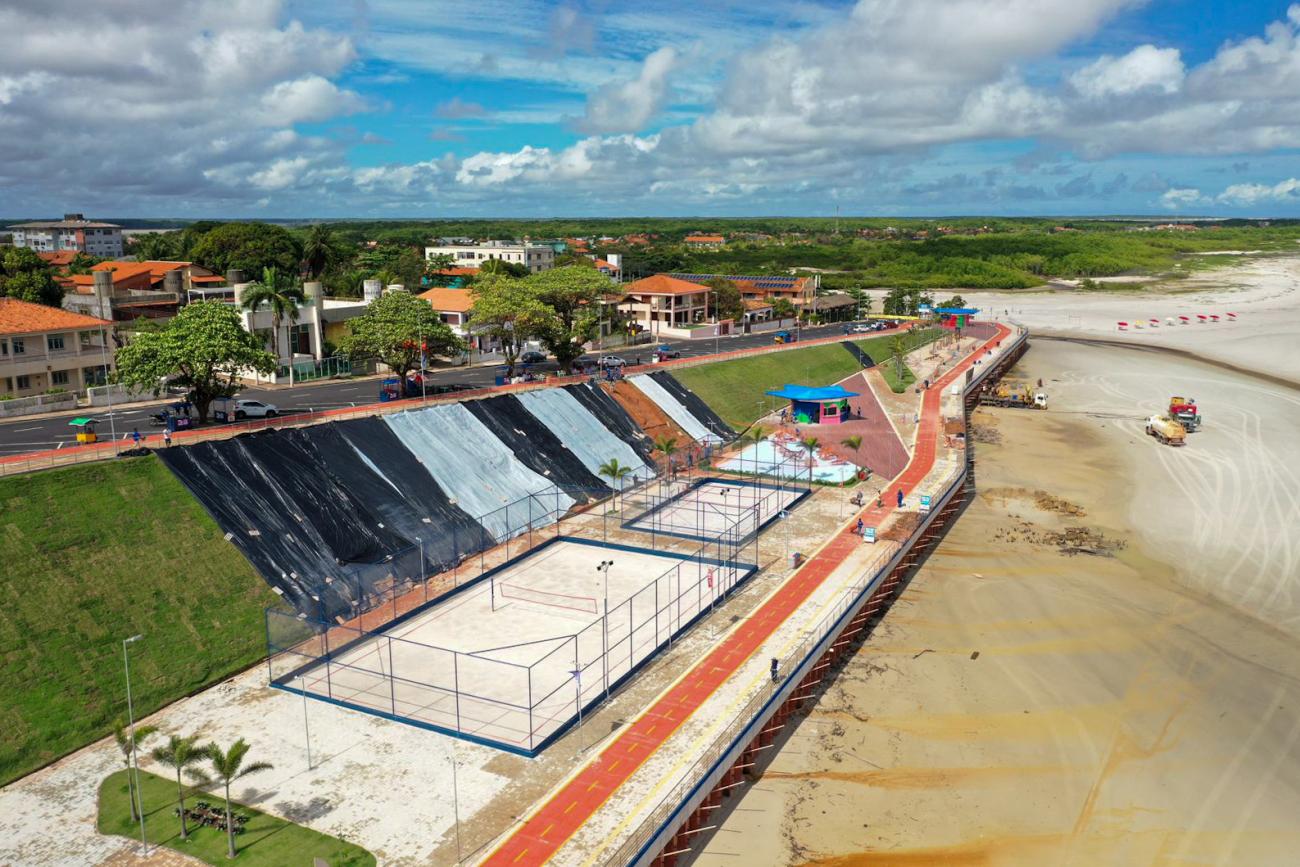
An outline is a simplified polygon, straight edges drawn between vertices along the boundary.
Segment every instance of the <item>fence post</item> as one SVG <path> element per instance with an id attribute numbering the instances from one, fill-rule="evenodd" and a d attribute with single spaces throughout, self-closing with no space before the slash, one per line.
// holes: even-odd
<path id="1" fill-rule="evenodd" d="M 389 635 L 388 640 L 389 661 L 390 665 L 388 674 L 390 682 L 390 696 L 393 716 L 396 717 L 395 696 L 395 672 L 393 662 L 392 646 L 393 640 Z"/>
<path id="2" fill-rule="evenodd" d="M 453 651 L 453 683 L 456 726 L 457 733 L 461 731 L 460 702 L 460 694 L 458 676 L 458 658 L 460 654 L 458 651 Z"/>

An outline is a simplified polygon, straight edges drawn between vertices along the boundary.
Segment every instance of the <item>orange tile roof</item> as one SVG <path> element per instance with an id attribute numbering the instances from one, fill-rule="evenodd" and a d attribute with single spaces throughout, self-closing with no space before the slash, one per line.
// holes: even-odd
<path id="1" fill-rule="evenodd" d="M 473 305 L 472 295 L 466 289 L 454 289 L 443 287 L 436 287 L 421 293 L 418 297 L 429 301 L 434 310 L 440 312 L 455 312 L 464 313 L 469 311 Z"/>
<path id="2" fill-rule="evenodd" d="M 432 273 L 444 276 L 466 276 L 477 275 L 480 269 L 476 267 L 469 267 L 457 266 L 439 270 Z"/>
<path id="3" fill-rule="evenodd" d="M 112 323 L 96 318 L 57 308 L 6 297 L 0 297 L 0 334 L 26 334 L 53 331 L 111 327 Z"/>
<path id="4" fill-rule="evenodd" d="M 226 279 L 224 276 L 214 274 L 212 275 L 196 275 L 191 277 L 191 283 L 224 283 Z"/>
<path id="5" fill-rule="evenodd" d="M 746 310 L 758 310 L 770 308 L 772 307 L 772 303 L 766 300 L 750 299 L 742 301 Z"/>
<path id="6" fill-rule="evenodd" d="M 150 260 L 144 262 L 138 263 L 150 266 L 150 271 L 153 277 L 162 279 L 167 272 L 191 267 L 192 263 L 187 261 L 172 261 Z"/>
<path id="7" fill-rule="evenodd" d="M 646 294 L 659 295 L 683 295 L 707 292 L 707 287 L 694 283 L 660 274 L 656 275 L 638 280 L 626 286 L 626 292 L 630 295 Z"/>
<path id="8" fill-rule="evenodd" d="M 690 243 L 708 243 L 713 244 L 724 243 L 724 237 L 721 235 L 710 235 L 698 234 L 685 237 L 685 242 Z"/>
<path id="9" fill-rule="evenodd" d="M 621 270 L 619 267 L 612 264 L 604 259 L 592 257 L 597 270 L 603 268 L 613 271 L 617 271 Z"/>
<path id="10" fill-rule="evenodd" d="M 71 264 L 72 260 L 78 255 L 78 251 L 60 250 L 62 251 L 53 251 L 37 252 L 37 255 L 48 264 L 55 267 L 63 267 Z"/>
<path id="11" fill-rule="evenodd" d="M 92 267 L 91 271 L 112 271 L 115 283 L 143 273 L 153 274 L 153 266 L 160 263 L 127 261 L 104 261 Z"/>

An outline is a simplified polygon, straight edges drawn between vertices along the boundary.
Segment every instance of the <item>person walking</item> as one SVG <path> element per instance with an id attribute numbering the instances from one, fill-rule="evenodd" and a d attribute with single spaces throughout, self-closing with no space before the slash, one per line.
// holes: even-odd
<path id="1" fill-rule="evenodd" d="M 170 429 L 164 429 L 163 434 L 163 439 L 165 447 L 170 447 L 172 443 L 172 433 Z"/>
<path id="2" fill-rule="evenodd" d="M 140 448 L 142 437 L 137 428 L 133 429 L 132 436 L 133 443 L 136 448 Z"/>
<path id="3" fill-rule="evenodd" d="M 904 501 L 904 493 L 901 487 L 897 491 L 897 507 L 902 508 Z"/>
<path id="4" fill-rule="evenodd" d="M 858 535 L 862 535 L 864 527 L 864 522 L 862 518 L 858 518 L 856 524 L 855 528 L 854 533 Z"/>

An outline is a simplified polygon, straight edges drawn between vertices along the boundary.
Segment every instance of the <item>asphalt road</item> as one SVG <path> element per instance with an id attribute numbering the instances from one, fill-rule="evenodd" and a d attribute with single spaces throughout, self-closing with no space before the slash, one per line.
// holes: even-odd
<path id="1" fill-rule="evenodd" d="M 377 377 L 353 380 L 330 380 L 291 387 L 250 388 L 240 392 L 239 397 L 258 400 L 275 405 L 282 417 L 315 410 L 365 405 L 378 401 L 379 383 Z M 75 442 L 75 430 L 68 425 L 74 414 L 63 413 L 53 416 L 32 416 L 0 423 L 0 455 L 11 455 L 64 447 Z M 82 410 L 77 414 L 94 417 L 101 422 L 98 432 L 103 439 L 109 436 L 110 420 L 116 424 L 118 437 L 127 436 L 137 427 L 143 435 L 160 432 L 160 428 L 150 427 L 150 416 L 176 397 L 110 412 L 105 406 L 98 411 Z M 665 341 L 686 358 L 770 345 L 774 339 L 770 333 L 724 337 L 717 340 Z M 429 385 L 458 384 L 481 387 L 493 385 L 498 369 L 497 365 L 441 370 L 428 377 Z M 843 333 L 843 323 L 801 329 L 804 338 L 824 337 Z M 653 343 L 636 348 L 620 348 L 609 351 L 635 363 L 637 357 L 648 360 Z M 553 362 L 534 367 L 548 372 L 558 369 Z"/>

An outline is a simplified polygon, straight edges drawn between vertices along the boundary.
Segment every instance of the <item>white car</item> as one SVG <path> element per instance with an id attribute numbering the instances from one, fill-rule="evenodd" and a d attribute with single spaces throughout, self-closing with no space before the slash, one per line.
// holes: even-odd
<path id="1" fill-rule="evenodd" d="M 602 368 L 615 367 L 622 367 L 628 364 L 623 358 L 615 355 L 604 355 L 599 358 L 598 366 Z"/>
<path id="2" fill-rule="evenodd" d="M 233 406 L 233 415 L 236 420 L 247 418 L 268 418 L 277 416 L 278 412 L 277 406 L 250 399 L 239 399 L 231 402 Z"/>
<path id="3" fill-rule="evenodd" d="M 871 325 L 867 323 L 856 323 L 851 326 L 850 331 L 853 333 L 867 333 L 872 331 L 873 329 Z"/>

